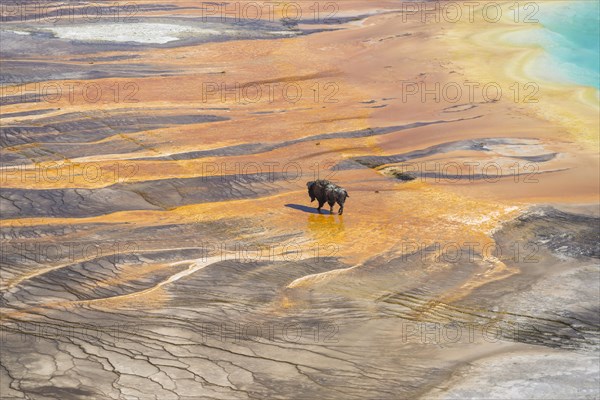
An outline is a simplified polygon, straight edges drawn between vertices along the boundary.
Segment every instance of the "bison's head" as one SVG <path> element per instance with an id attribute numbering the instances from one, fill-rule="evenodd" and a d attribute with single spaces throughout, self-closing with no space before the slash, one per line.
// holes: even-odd
<path id="1" fill-rule="evenodd" d="M 315 182 L 316 181 L 309 181 L 311 182 L 307 182 L 308 193 L 311 200 L 312 203 L 315 199 L 314 190 L 313 190 Z"/>

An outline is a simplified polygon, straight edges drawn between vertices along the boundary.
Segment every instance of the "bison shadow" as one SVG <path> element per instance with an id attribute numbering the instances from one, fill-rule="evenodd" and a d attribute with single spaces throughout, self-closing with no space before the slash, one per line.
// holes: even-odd
<path id="1" fill-rule="evenodd" d="M 316 207 L 313 207 L 295 204 L 286 204 L 285 206 L 290 208 L 308 213 L 315 214 L 319 214 Z M 332 214 L 327 210 L 322 210 L 322 213 L 327 215 L 328 214 Z"/>

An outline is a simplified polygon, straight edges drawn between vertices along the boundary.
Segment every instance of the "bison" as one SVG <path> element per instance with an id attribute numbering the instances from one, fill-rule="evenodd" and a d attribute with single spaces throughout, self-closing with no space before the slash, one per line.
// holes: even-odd
<path id="1" fill-rule="evenodd" d="M 312 203 L 316 199 L 319 205 L 317 210 L 320 214 L 323 204 L 328 203 L 330 207 L 330 212 L 333 213 L 333 208 L 336 202 L 337 202 L 340 207 L 338 212 L 339 216 L 343 214 L 344 204 L 345 200 L 349 196 L 346 190 L 326 180 L 319 180 L 307 182 L 308 192 Z"/>

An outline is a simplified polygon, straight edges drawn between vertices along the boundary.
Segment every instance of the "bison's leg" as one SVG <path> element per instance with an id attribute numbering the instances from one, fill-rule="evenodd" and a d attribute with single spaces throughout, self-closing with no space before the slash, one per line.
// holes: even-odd
<path id="1" fill-rule="evenodd" d="M 342 215 L 343 213 L 344 205 L 344 201 L 340 201 L 342 202 L 338 202 L 338 203 L 340 207 L 338 213 L 338 215 Z"/>
<path id="2" fill-rule="evenodd" d="M 317 209 L 319 213 L 321 213 L 321 209 L 325 203 L 324 201 L 319 200 L 319 204 L 318 209 Z"/>
<path id="3" fill-rule="evenodd" d="M 335 202 L 331 202 L 332 201 L 328 202 L 328 203 L 330 207 L 330 214 L 333 214 L 333 208 L 335 204 Z"/>

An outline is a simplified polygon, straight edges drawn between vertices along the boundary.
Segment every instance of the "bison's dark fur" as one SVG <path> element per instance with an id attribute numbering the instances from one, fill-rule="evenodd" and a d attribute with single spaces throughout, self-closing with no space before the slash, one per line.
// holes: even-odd
<path id="1" fill-rule="evenodd" d="M 330 212 L 333 213 L 333 208 L 336 202 L 337 202 L 340 207 L 338 214 L 342 216 L 343 212 L 345 199 L 349 196 L 346 190 L 326 180 L 318 180 L 316 181 L 307 182 L 308 192 L 312 203 L 316 199 L 319 205 L 318 208 L 319 213 L 321 213 L 321 209 L 324 204 L 328 203 L 330 207 Z"/>

